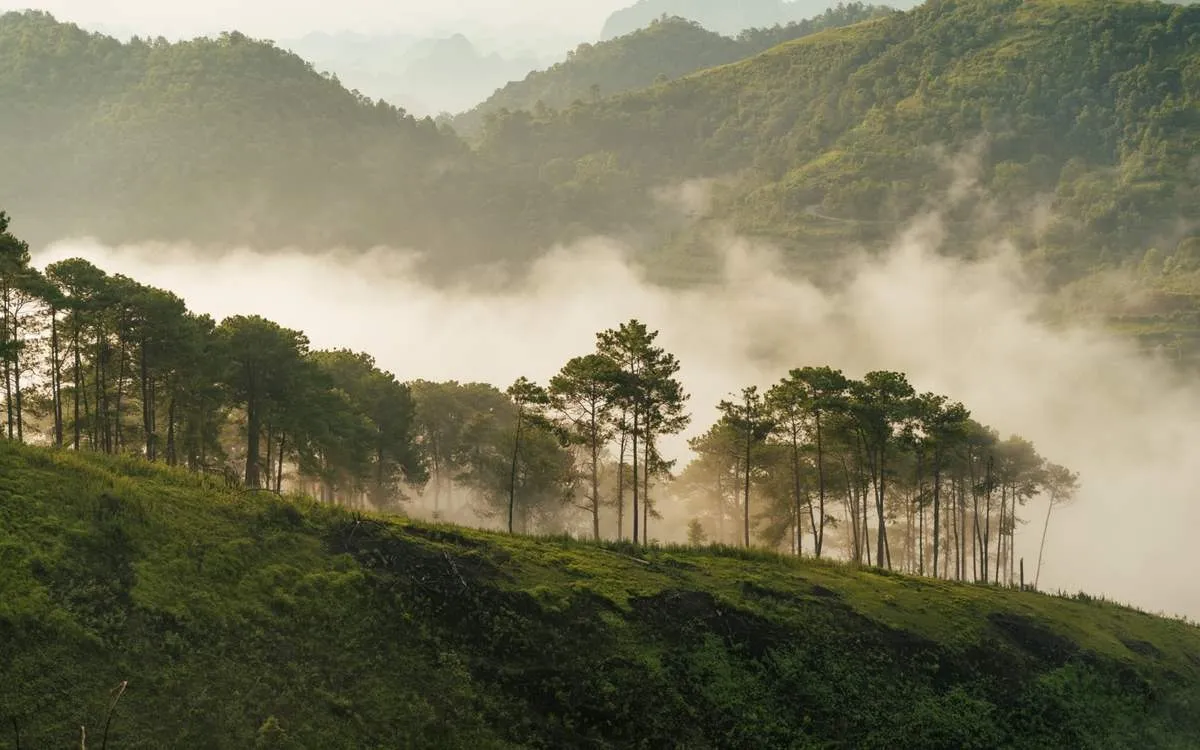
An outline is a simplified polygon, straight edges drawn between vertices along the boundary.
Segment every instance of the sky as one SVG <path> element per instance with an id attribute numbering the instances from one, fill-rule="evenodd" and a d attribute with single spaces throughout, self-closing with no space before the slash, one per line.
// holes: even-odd
<path id="1" fill-rule="evenodd" d="M 181 0 L 34 0 L 0 0 L 0 10 L 22 10 L 31 7 L 53 13 L 57 18 L 116 33 L 137 33 L 145 35 L 190 36 L 235 28 L 250 35 L 277 39 L 299 36 L 312 31 L 407 31 L 418 33 L 475 26 L 495 30 L 525 30 L 531 34 L 568 34 L 597 35 L 607 15 L 616 9 L 631 4 L 632 0 L 440 0 L 423 4 L 408 0 L 342 0 L 334 4 L 323 0 Z"/>

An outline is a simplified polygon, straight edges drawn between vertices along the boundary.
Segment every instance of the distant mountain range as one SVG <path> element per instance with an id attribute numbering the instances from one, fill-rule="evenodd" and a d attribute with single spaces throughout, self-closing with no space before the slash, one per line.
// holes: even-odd
<path id="1" fill-rule="evenodd" d="M 668 270 L 698 274 L 712 221 L 777 245 L 789 259 L 815 266 L 851 246 L 879 246 L 955 187 L 961 195 L 947 219 L 962 252 L 1002 237 L 1037 259 L 1055 282 L 1132 264 L 1174 273 L 1194 267 L 1200 211 L 1200 7 L 1110 0 L 967 0 L 937 3 L 795 38 L 737 62 L 718 64 L 750 48 L 676 20 L 616 44 L 598 44 L 512 94 L 472 142 L 430 119 L 416 119 L 352 94 L 300 57 L 238 34 L 173 44 L 142 40 L 123 43 L 35 13 L 0 15 L 0 204 L 32 244 L 85 234 L 110 243 L 158 240 L 227 246 L 368 248 L 383 245 L 423 248 L 445 269 L 534 257 L 544 248 L 586 235 L 636 236 Z M 651 197 L 694 180 L 718 180 L 705 220 L 679 231 Z M 631 43 L 660 33 L 661 61 L 654 46 Z M 550 107 L 551 90 L 570 103 Z"/>
<path id="2" fill-rule="evenodd" d="M 832 7 L 833 3 L 819 0 L 662 0 L 639 0 L 634 5 L 614 12 L 605 23 L 600 36 L 605 40 L 616 38 L 645 27 L 655 20 L 665 17 L 679 17 L 694 21 L 708 30 L 727 35 L 735 35 L 746 29 L 768 27 L 785 24 L 816 16 Z M 892 7 L 905 8 L 915 5 L 914 0 L 905 0 L 899 3 L 889 3 Z"/>
<path id="3" fill-rule="evenodd" d="M 489 115 L 506 110 L 564 109 L 576 102 L 606 97 L 668 81 L 708 68 L 747 58 L 775 46 L 825 29 L 848 25 L 893 12 L 889 9 L 856 2 L 829 10 L 813 18 L 780 26 L 743 30 L 735 38 L 710 31 L 693 21 L 675 17 L 653 21 L 646 27 L 617 38 L 593 44 L 582 44 L 563 61 L 545 70 L 534 71 L 523 80 L 510 82 L 478 106 L 454 119 L 454 127 L 464 134 L 478 135 Z"/>
<path id="4" fill-rule="evenodd" d="M 371 35 L 344 32 L 335 34 L 315 33 L 279 44 L 313 63 L 316 68 L 335 74 L 344 85 L 374 99 L 381 98 L 420 116 L 459 112 L 474 106 L 509 81 L 521 79 L 532 70 L 556 62 L 552 57 L 517 52 L 505 54 L 484 49 L 462 34 L 433 38 L 399 34 Z"/>

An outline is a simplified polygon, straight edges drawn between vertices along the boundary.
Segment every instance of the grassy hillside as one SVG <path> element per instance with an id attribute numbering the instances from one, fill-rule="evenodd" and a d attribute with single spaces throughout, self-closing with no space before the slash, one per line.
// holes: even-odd
<path id="1" fill-rule="evenodd" d="M 1200 633 L 1192 626 L 1097 602 L 962 586 L 726 550 L 639 550 L 493 535 L 357 516 L 332 508 L 241 493 L 132 460 L 108 460 L 2 444 L 0 465 L 0 749 L 28 747 L 62 747 L 77 742 L 80 724 L 97 747 L 114 685 L 130 681 L 113 715 L 109 747 L 770 748 L 1189 748 L 1200 731 Z"/>
<path id="2" fill-rule="evenodd" d="M 576 102 L 588 101 L 650 86 L 655 83 L 750 57 L 776 45 L 829 28 L 844 26 L 888 13 L 887 9 L 861 3 L 851 3 L 829 9 L 811 19 L 771 28 L 748 29 L 733 37 L 707 30 L 695 22 L 679 17 L 656 19 L 646 27 L 615 39 L 594 44 L 583 44 L 569 54 L 568 59 L 545 70 L 530 73 L 524 80 L 510 82 L 476 107 L 454 119 L 454 127 L 462 133 L 475 134 L 482 129 L 489 114 L 507 110 L 563 109 Z"/>

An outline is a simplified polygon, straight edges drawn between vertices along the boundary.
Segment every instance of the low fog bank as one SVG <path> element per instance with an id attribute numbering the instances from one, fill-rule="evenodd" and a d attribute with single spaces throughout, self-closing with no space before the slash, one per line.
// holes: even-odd
<path id="1" fill-rule="evenodd" d="M 468 286 L 434 288 L 413 280 L 410 255 L 384 249 L 368 254 L 261 254 L 246 249 L 202 257 L 187 248 L 152 246 L 109 248 L 83 241 L 60 242 L 35 256 L 37 265 L 79 255 L 107 270 L 180 293 L 194 310 L 222 316 L 257 313 L 306 332 L 315 348 L 351 348 L 368 352 L 402 379 L 485 381 L 504 387 L 523 374 L 544 382 L 569 358 L 590 351 L 596 332 L 636 316 L 661 331 L 661 343 L 682 361 L 681 377 L 692 396 L 693 425 L 671 448 L 686 462 L 686 437 L 704 431 L 717 417 L 716 402 L 748 384 L 770 385 L 794 366 L 830 364 L 857 378 L 873 368 L 906 371 L 917 390 L 939 392 L 964 402 L 980 422 L 1032 439 L 1042 456 L 1080 472 L 1083 487 L 1075 504 L 1054 512 L 1042 578 L 1043 589 L 1087 590 L 1153 610 L 1200 617 L 1200 591 L 1193 583 L 1189 535 L 1200 523 L 1200 505 L 1194 501 L 1200 448 L 1191 438 L 1200 419 L 1200 389 L 1121 339 L 1089 327 L 1051 327 L 1038 316 L 1044 298 L 1013 254 L 998 246 L 983 259 L 963 263 L 938 255 L 941 233 L 936 219 L 917 223 L 883 256 L 848 259 L 843 283 L 831 290 L 784 276 L 772 251 L 736 238 L 721 242 L 725 278 L 702 288 L 668 290 L 648 283 L 620 244 L 598 238 L 547 253 L 514 290 Z M 1016 553 L 1034 563 L 1045 505 L 1027 507 Z"/>

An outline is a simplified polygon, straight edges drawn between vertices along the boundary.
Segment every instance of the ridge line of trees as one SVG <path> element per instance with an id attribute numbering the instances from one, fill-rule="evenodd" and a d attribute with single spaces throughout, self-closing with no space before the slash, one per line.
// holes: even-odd
<path id="1" fill-rule="evenodd" d="M 200 472 L 219 473 L 231 484 L 283 493 L 286 487 L 351 507 L 395 510 L 418 494 L 438 517 L 499 519 L 510 532 L 554 531 L 652 544 L 651 522 L 690 513 L 689 542 L 735 543 L 805 555 L 805 536 L 815 557 L 829 556 L 831 539 L 851 562 L 937 577 L 1012 584 L 1020 510 L 1039 496 L 1048 503 L 1034 583 L 1040 570 L 1051 512 L 1076 497 L 1079 476 L 1041 457 L 1027 439 L 1007 437 L 973 420 L 966 406 L 933 393 L 918 393 L 901 372 L 875 371 L 857 381 L 830 367 L 796 368 L 764 392 L 753 385 L 717 405 L 719 420 L 689 443 L 695 458 L 675 477 L 675 463 L 661 453 L 662 438 L 682 432 L 692 421 L 677 358 L 658 343 L 658 333 L 636 319 L 597 334 L 593 352 L 571 359 L 544 386 L 522 377 L 504 392 L 488 384 L 401 382 L 367 355 L 346 350 L 312 351 L 306 335 L 257 316 L 232 316 L 220 322 L 189 311 L 181 298 L 72 258 L 38 270 L 31 266 L 28 246 L 9 232 L 9 218 L 0 211 L 0 368 L 4 381 L 3 434 L 12 441 L 38 441 L 78 451 L 131 454 Z"/>

